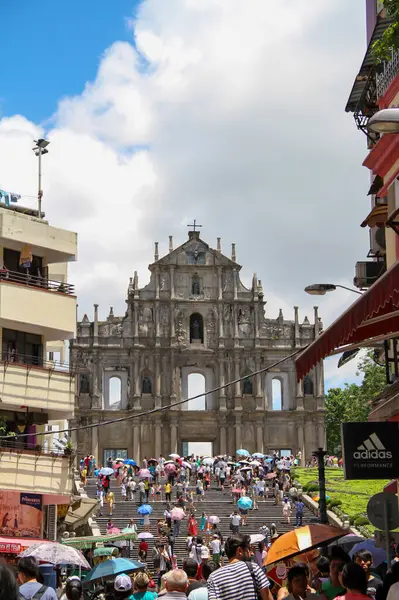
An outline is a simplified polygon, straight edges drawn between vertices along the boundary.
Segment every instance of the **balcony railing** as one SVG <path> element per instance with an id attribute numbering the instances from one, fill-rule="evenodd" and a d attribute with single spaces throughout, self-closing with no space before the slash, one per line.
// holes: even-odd
<path id="1" fill-rule="evenodd" d="M 377 95 L 378 98 L 381 98 L 385 93 L 397 75 L 399 71 L 399 50 L 392 50 L 392 57 L 388 62 L 384 62 L 383 69 L 382 73 L 376 75 Z"/>
<path id="2" fill-rule="evenodd" d="M 35 356 L 34 355 L 20 354 L 14 350 L 2 351 L 1 362 L 18 366 L 36 366 L 51 370 L 73 373 L 79 370 L 79 366 L 75 364 L 73 365 L 65 361 L 50 360 L 46 360 L 41 357 Z"/>
<path id="3" fill-rule="evenodd" d="M 74 295 L 75 291 L 73 285 L 66 283 L 57 281 L 53 281 L 45 278 L 23 273 L 10 271 L 4 267 L 0 269 L 0 281 L 5 281 L 8 283 L 15 283 L 27 286 L 70 295 Z"/>
<path id="4" fill-rule="evenodd" d="M 69 456 L 74 454 L 73 450 L 62 448 L 60 443 L 56 446 L 45 443 L 45 437 L 51 437 L 51 432 L 48 436 L 40 436 L 40 443 L 32 443 L 28 441 L 29 437 L 19 437 L 18 435 L 5 437 L 0 437 L 0 452 L 9 450 L 11 452 L 25 452 L 34 453 L 42 455 L 65 456 Z M 54 432 L 54 434 L 58 432 Z"/>

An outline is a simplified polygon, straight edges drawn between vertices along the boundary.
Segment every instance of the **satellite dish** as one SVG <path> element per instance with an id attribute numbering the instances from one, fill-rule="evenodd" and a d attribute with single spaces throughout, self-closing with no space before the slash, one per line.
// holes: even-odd
<path id="1" fill-rule="evenodd" d="M 351 361 L 359 352 L 361 348 L 355 348 L 357 349 L 350 350 L 343 353 L 338 362 L 338 368 L 339 368 Z"/>

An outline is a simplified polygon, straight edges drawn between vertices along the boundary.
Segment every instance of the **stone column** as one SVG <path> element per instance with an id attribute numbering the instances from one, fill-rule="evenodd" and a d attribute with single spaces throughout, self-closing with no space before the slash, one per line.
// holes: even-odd
<path id="1" fill-rule="evenodd" d="M 220 420 L 220 425 L 220 455 L 224 455 L 227 454 L 227 446 L 226 425 L 225 421 Z"/>
<path id="2" fill-rule="evenodd" d="M 263 410 L 264 408 L 263 404 L 262 381 L 262 375 L 263 374 L 259 373 L 255 376 L 256 388 L 256 410 Z M 260 356 L 257 356 L 255 361 L 256 365 L 256 371 L 259 371 L 261 367 Z"/>
<path id="3" fill-rule="evenodd" d="M 99 332 L 98 319 L 98 304 L 94 304 L 94 313 L 93 332 L 93 344 L 96 345 L 98 344 L 98 336 Z"/>
<path id="4" fill-rule="evenodd" d="M 155 406 L 157 407 L 161 406 L 161 378 L 160 359 L 160 355 L 156 353 L 155 362 Z"/>
<path id="5" fill-rule="evenodd" d="M 133 422 L 135 423 L 133 427 L 133 457 L 134 459 L 137 463 L 139 466 L 141 463 L 140 451 L 141 439 L 141 429 L 140 425 L 137 420 Z"/>
<path id="6" fill-rule="evenodd" d="M 175 337 L 175 308 L 173 302 L 170 307 L 170 335 L 172 341 Z"/>
<path id="7" fill-rule="evenodd" d="M 224 359 L 219 359 L 219 383 L 220 387 L 225 385 L 225 363 Z M 220 389 L 219 396 L 219 410 L 226 410 L 226 388 L 222 388 Z"/>
<path id="8" fill-rule="evenodd" d="M 254 302 L 254 336 L 255 346 L 259 346 L 259 314 L 258 301 Z"/>
<path id="9" fill-rule="evenodd" d="M 177 426 L 176 422 L 172 421 L 170 424 L 170 453 L 177 453 Z"/>
<path id="10" fill-rule="evenodd" d="M 175 362 L 175 358 L 173 350 L 172 350 L 170 354 L 170 374 L 171 380 L 170 387 L 171 391 L 170 395 L 172 400 L 175 401 L 177 396 L 176 383 L 176 373 Z M 176 407 L 172 410 L 176 410 L 179 408 L 177 407 Z"/>
<path id="11" fill-rule="evenodd" d="M 257 446 L 256 451 L 262 453 L 263 453 L 264 449 L 263 436 L 263 425 L 261 424 L 257 424 L 256 427 L 256 444 Z"/>
<path id="12" fill-rule="evenodd" d="M 159 457 L 161 453 L 162 445 L 162 426 L 161 422 L 156 421 L 155 424 L 155 458 Z"/>
<path id="13" fill-rule="evenodd" d="M 139 363 L 139 355 L 136 353 L 134 357 L 134 407 L 138 409 L 142 408 L 141 407 L 141 385 Z"/>
<path id="14" fill-rule="evenodd" d="M 304 428 L 302 423 L 301 423 L 297 425 L 297 442 L 298 448 L 301 452 L 301 464 L 300 466 L 304 467 L 305 465 L 305 457 L 304 436 Z"/>
<path id="15" fill-rule="evenodd" d="M 304 408 L 304 401 L 303 384 L 303 380 L 297 382 L 297 404 L 296 409 L 299 410 L 303 410 Z M 296 374 L 295 372 L 295 376 L 296 378 Z"/>
<path id="16" fill-rule="evenodd" d="M 235 346 L 239 346 L 239 338 L 238 319 L 238 314 L 237 312 L 238 308 L 236 304 L 234 304 L 233 312 L 234 326 L 234 344 Z"/>
<path id="17" fill-rule="evenodd" d="M 223 336 L 224 338 L 223 316 L 223 305 L 219 303 L 218 308 L 218 315 L 219 335 L 219 345 L 222 346 L 224 345 Z"/>
<path id="18" fill-rule="evenodd" d="M 155 329 L 156 341 L 156 345 L 159 346 L 160 344 L 160 322 L 159 307 L 158 302 L 155 306 L 154 314 L 155 320 Z"/>
<path id="19" fill-rule="evenodd" d="M 173 299 L 175 298 L 174 276 L 174 267 L 172 266 L 170 266 L 170 298 Z"/>
<path id="20" fill-rule="evenodd" d="M 298 307 L 294 305 L 294 333 L 295 347 L 298 347 L 300 344 L 300 337 L 299 320 Z"/>
<path id="21" fill-rule="evenodd" d="M 235 436 L 236 446 L 235 450 L 240 449 L 242 446 L 242 439 L 241 430 L 242 426 L 241 421 L 241 415 L 236 415 L 235 420 L 236 418 L 235 427 Z"/>
<path id="22" fill-rule="evenodd" d="M 139 303 L 135 301 L 134 304 L 134 345 L 138 345 L 139 341 L 138 339 L 139 333 L 139 326 L 138 328 L 139 322 Z"/>
<path id="23" fill-rule="evenodd" d="M 237 298 L 237 273 L 236 269 L 233 269 L 233 288 L 234 300 L 238 299 Z"/>
<path id="24" fill-rule="evenodd" d="M 222 274 L 222 267 L 218 267 L 218 299 L 222 301 L 223 295 Z"/>
<path id="25" fill-rule="evenodd" d="M 236 380 L 235 387 L 236 409 L 241 409 L 241 395 L 242 397 L 241 390 L 241 382 Z M 235 366 L 234 379 L 237 380 L 240 376 L 240 360 L 239 358 L 235 358 L 235 363 L 234 361 Z"/>
<path id="26" fill-rule="evenodd" d="M 159 269 L 157 269 L 155 273 L 155 298 L 158 299 L 159 299 L 160 295 L 160 276 Z"/>

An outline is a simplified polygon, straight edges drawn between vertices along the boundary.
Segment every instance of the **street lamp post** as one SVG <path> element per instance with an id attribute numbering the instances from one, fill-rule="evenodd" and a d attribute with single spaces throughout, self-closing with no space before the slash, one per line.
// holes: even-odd
<path id="1" fill-rule="evenodd" d="M 313 284 L 308 286 L 303 290 L 310 295 L 324 295 L 329 292 L 334 291 L 338 288 L 344 289 L 360 295 L 363 293 L 353 288 L 338 284 Z"/>
<path id="2" fill-rule="evenodd" d="M 46 148 L 50 142 L 42 138 L 34 141 L 36 145 L 32 150 L 38 158 L 38 216 L 40 220 L 42 217 L 41 209 L 43 193 L 42 188 L 42 182 L 41 159 L 44 154 L 48 153 L 48 150 Z"/>
<path id="3" fill-rule="evenodd" d="M 319 493 L 319 503 L 320 523 L 324 524 L 328 524 L 328 520 L 326 504 L 325 474 L 325 469 L 324 458 L 328 453 L 321 448 L 317 449 L 319 450 L 313 452 L 313 456 L 317 458 L 318 464 L 318 471 Z"/>

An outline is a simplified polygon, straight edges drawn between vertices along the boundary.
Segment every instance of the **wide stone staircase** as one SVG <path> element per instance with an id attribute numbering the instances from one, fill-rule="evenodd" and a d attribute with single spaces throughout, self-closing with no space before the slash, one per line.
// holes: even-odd
<path id="1" fill-rule="evenodd" d="M 234 510 L 230 488 L 222 492 L 212 483 L 212 488 L 206 492 L 203 503 L 195 498 L 194 502 L 196 511 L 195 515 L 198 523 L 203 511 L 208 516 L 215 515 L 220 518 L 219 528 L 224 538 L 228 537 L 230 520 L 229 516 Z M 259 533 L 259 528 L 263 525 L 269 526 L 274 523 L 279 534 L 286 532 L 294 528 L 295 524 L 295 510 L 292 511 L 291 524 L 283 523 L 281 505 L 276 506 L 273 497 L 259 504 L 259 510 L 249 510 L 247 520 L 247 526 L 240 526 L 240 532 L 250 534 Z M 113 513 L 112 520 L 113 524 L 121 530 L 128 526 L 129 520 L 133 518 L 139 533 L 144 530 L 140 523 L 140 517 L 137 513 L 138 503 L 138 495 L 137 491 L 135 501 L 128 501 L 122 500 L 119 487 L 111 477 L 111 489 L 114 493 L 116 502 Z M 150 517 L 150 532 L 154 535 L 153 539 L 147 540 L 149 544 L 147 563 L 150 568 L 152 567 L 152 550 L 157 534 L 157 519 L 163 519 L 163 514 L 166 506 L 166 502 L 156 501 L 151 504 L 153 511 Z M 187 518 L 181 522 L 180 535 L 175 541 L 174 550 L 179 567 L 187 556 L 186 546 L 187 528 Z M 103 513 L 94 517 L 102 533 L 106 534 L 106 528 L 109 517 L 107 505 L 104 503 Z M 97 480 L 89 477 L 85 489 L 88 496 L 92 498 L 96 498 L 96 486 Z M 312 512 L 305 508 L 303 524 L 317 521 Z M 136 561 L 138 552 L 138 542 L 131 542 L 130 557 Z M 173 491 L 171 507 L 176 498 Z"/>

